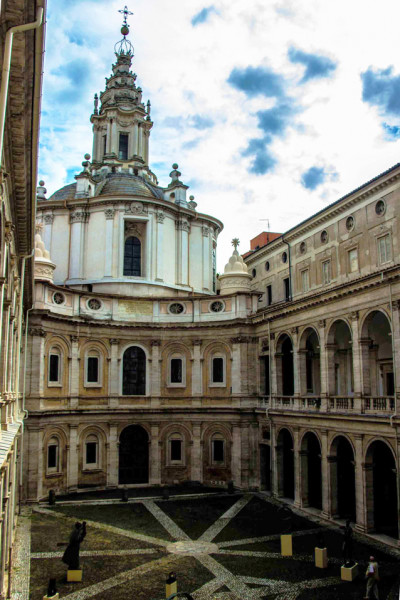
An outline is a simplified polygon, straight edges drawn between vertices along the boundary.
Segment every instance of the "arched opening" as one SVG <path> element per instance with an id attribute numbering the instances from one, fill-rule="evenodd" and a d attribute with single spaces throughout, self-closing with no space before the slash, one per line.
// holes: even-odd
<path id="1" fill-rule="evenodd" d="M 386 397 L 392 400 L 394 396 L 394 387 L 393 360 L 390 322 L 384 313 L 380 311 L 373 311 L 366 319 L 363 325 L 361 340 L 362 363 L 363 377 L 363 390 L 364 396 L 381 397 Z"/>
<path id="2" fill-rule="evenodd" d="M 316 435 L 312 432 L 308 432 L 303 436 L 301 447 L 301 474 L 302 496 L 302 505 L 322 509 L 322 484 L 321 461 L 321 450 L 319 441 Z"/>
<path id="3" fill-rule="evenodd" d="M 321 391 L 320 360 L 320 348 L 318 335 L 313 328 L 307 328 L 302 335 L 300 343 L 300 382 L 301 394 L 302 396 L 306 395 L 319 396 Z"/>
<path id="4" fill-rule="evenodd" d="M 122 395 L 144 395 L 146 392 L 146 356 L 144 351 L 139 347 L 135 346 L 131 346 L 124 352 L 123 359 L 123 378 Z"/>
<path id="5" fill-rule="evenodd" d="M 395 460 L 391 450 L 385 442 L 377 440 L 370 445 L 367 452 L 365 464 L 365 477 L 366 485 L 365 489 L 367 513 L 367 530 L 385 534 L 394 538 L 398 538 L 398 516 L 397 512 L 398 500 L 397 501 L 396 466 Z"/>
<path id="6" fill-rule="evenodd" d="M 356 520 L 355 476 L 354 455 L 352 447 L 349 441 L 343 436 L 337 436 L 332 443 L 331 454 L 329 458 L 331 490 L 331 502 L 332 514 L 345 519 Z"/>
<path id="7" fill-rule="evenodd" d="M 328 358 L 328 374 L 329 396 L 352 396 L 354 391 L 353 372 L 352 338 L 350 329 L 347 323 L 343 320 L 339 320 L 334 322 L 329 332 L 327 348 Z"/>
<path id="8" fill-rule="evenodd" d="M 277 346 L 276 361 L 277 372 L 278 394 L 285 396 L 292 396 L 294 393 L 294 378 L 293 355 L 293 346 L 291 338 L 287 334 L 283 334 L 279 339 Z"/>
<path id="9" fill-rule="evenodd" d="M 125 242 L 124 251 L 124 270 L 123 272 L 124 276 L 141 276 L 141 243 L 139 239 L 135 236 L 131 236 L 126 238 Z"/>
<path id="10" fill-rule="evenodd" d="M 278 481 L 278 496 L 294 499 L 294 454 L 293 439 L 291 433 L 286 429 L 284 428 L 280 430 L 277 440 L 276 451 L 277 479 Z"/>
<path id="11" fill-rule="evenodd" d="M 260 444 L 260 474 L 261 490 L 271 491 L 271 450 L 270 445 L 264 444 Z"/>
<path id="12" fill-rule="evenodd" d="M 148 435 L 145 429 L 138 425 L 130 425 L 123 430 L 120 436 L 119 443 L 119 484 L 133 484 L 148 483 L 149 471 L 149 440 Z"/>

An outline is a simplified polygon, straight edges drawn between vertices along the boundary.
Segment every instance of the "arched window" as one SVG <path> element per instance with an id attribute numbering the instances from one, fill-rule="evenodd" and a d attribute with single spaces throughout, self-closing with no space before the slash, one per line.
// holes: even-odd
<path id="1" fill-rule="evenodd" d="M 185 357 L 179 354 L 175 353 L 170 356 L 168 362 L 168 386 L 175 387 L 186 387 L 186 364 Z"/>
<path id="2" fill-rule="evenodd" d="M 62 385 L 62 354 L 61 350 L 57 347 L 52 347 L 49 352 L 48 361 L 48 383 L 49 387 Z"/>
<path id="3" fill-rule="evenodd" d="M 84 383 L 85 387 L 101 387 L 101 372 L 102 368 L 101 357 L 100 352 L 96 349 L 90 349 L 87 353 L 85 357 L 85 376 Z"/>
<path id="4" fill-rule="evenodd" d="M 211 355 L 210 368 L 210 387 L 226 387 L 226 357 L 221 353 Z"/>
<path id="5" fill-rule="evenodd" d="M 86 437 L 85 441 L 84 450 L 84 469 L 95 469 L 100 468 L 99 443 L 97 435 L 91 434 Z"/>
<path id="6" fill-rule="evenodd" d="M 56 473 L 60 471 L 60 454 L 59 439 L 53 435 L 50 439 L 47 445 L 47 473 Z"/>
<path id="7" fill-rule="evenodd" d="M 124 276 L 141 276 L 141 243 L 139 239 L 135 236 L 131 236 L 125 239 L 124 256 Z"/>
<path id="8" fill-rule="evenodd" d="M 182 435 L 179 433 L 172 433 L 168 439 L 168 453 L 167 460 L 169 465 L 184 465 L 184 444 Z"/>
<path id="9" fill-rule="evenodd" d="M 122 395 L 144 395 L 146 392 L 146 357 L 145 353 L 140 347 L 132 346 L 125 351 L 123 357 L 123 384 Z"/>
<path id="10" fill-rule="evenodd" d="M 220 433 L 215 433 L 211 439 L 211 460 L 212 464 L 216 464 L 221 465 L 225 463 L 225 441 L 223 435 Z"/>

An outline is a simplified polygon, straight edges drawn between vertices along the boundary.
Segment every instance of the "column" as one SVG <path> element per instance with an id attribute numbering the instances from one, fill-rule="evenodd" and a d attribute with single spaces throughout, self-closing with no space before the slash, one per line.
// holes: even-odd
<path id="1" fill-rule="evenodd" d="M 370 365 L 370 352 L 371 338 L 360 338 L 360 355 L 361 365 L 362 387 L 362 396 L 368 397 L 375 394 L 372 393 L 372 385 L 371 387 L 372 380 L 371 375 L 372 375 L 371 371 L 375 371 L 376 363 L 372 363 L 374 366 L 371 370 Z"/>
<path id="2" fill-rule="evenodd" d="M 293 442 L 294 460 L 294 483 L 295 481 L 294 490 L 294 501 L 293 505 L 296 507 L 301 507 L 301 489 L 300 491 L 301 483 L 300 455 L 299 448 L 299 427 L 293 427 L 294 438 Z"/>
<path id="3" fill-rule="evenodd" d="M 162 359 L 160 356 L 160 352 L 161 340 L 151 340 L 152 358 L 151 365 L 150 384 L 151 406 L 159 406 L 159 402 L 161 393 L 161 375 Z"/>
<path id="4" fill-rule="evenodd" d="M 393 358 L 393 362 L 397 362 L 396 363 L 394 370 L 396 380 L 395 383 L 395 389 L 396 401 L 395 409 L 397 412 L 397 399 L 400 395 L 400 310 L 399 312 L 400 305 L 400 301 L 393 301 L 393 317 L 392 330 L 394 353 Z"/>
<path id="5" fill-rule="evenodd" d="M 276 349 L 275 340 L 275 333 L 270 333 L 269 349 L 270 369 L 271 379 L 270 383 L 271 389 L 271 394 L 272 398 L 271 409 L 273 404 L 273 400 L 277 395 L 277 375 L 276 356 L 275 347 Z M 272 451 L 272 444 L 271 449 Z"/>
<path id="6" fill-rule="evenodd" d="M 51 256 L 52 231 L 52 226 L 54 219 L 54 215 L 52 214 L 45 214 L 43 218 L 44 226 L 43 237 L 43 241 L 45 245 L 46 250 L 48 250 Z"/>
<path id="7" fill-rule="evenodd" d="M 198 399 L 194 400 L 194 405 L 201 404 L 202 386 L 202 367 L 201 351 L 202 339 L 196 339 L 192 341 L 193 345 L 192 373 L 192 396 Z"/>
<path id="8" fill-rule="evenodd" d="M 150 458 L 149 481 L 150 485 L 161 485 L 161 442 L 159 442 L 159 426 L 155 424 L 151 424 L 150 451 Z"/>
<path id="9" fill-rule="evenodd" d="M 271 464 L 272 468 L 271 479 L 271 491 L 272 495 L 276 497 L 279 496 L 278 473 L 278 468 L 276 450 L 276 430 L 275 425 L 271 422 L 271 438 L 270 442 L 271 454 Z"/>
<path id="10" fill-rule="evenodd" d="M 356 505 L 356 530 L 362 532 L 366 531 L 366 513 L 365 500 L 364 473 L 363 452 L 363 435 L 361 434 L 354 435 L 355 443 L 355 453 L 354 457 L 355 463 L 355 483 Z M 371 495 L 373 491 L 371 488 Z"/>
<path id="11" fill-rule="evenodd" d="M 337 455 L 328 455 L 327 459 L 328 461 L 328 477 L 330 486 L 329 495 L 330 493 L 331 511 L 331 517 L 336 518 L 338 509 L 337 496 Z"/>
<path id="12" fill-rule="evenodd" d="M 78 454 L 79 450 L 78 446 L 78 442 L 77 431 L 78 426 L 74 424 L 69 424 L 69 449 L 68 454 L 67 477 L 67 487 L 69 492 L 77 491 L 78 486 L 78 461 L 79 463 Z"/>
<path id="13" fill-rule="evenodd" d="M 292 342 L 293 354 L 293 367 L 294 389 L 294 396 L 298 398 L 300 395 L 300 374 L 301 376 L 300 367 L 300 360 L 298 348 L 298 329 L 299 328 L 295 327 L 291 329 Z"/>
<path id="14" fill-rule="evenodd" d="M 80 370 L 79 343 L 79 337 L 71 334 L 71 353 L 70 386 L 70 408 L 77 408 L 79 403 L 79 392 Z"/>
<path id="15" fill-rule="evenodd" d="M 336 395 L 335 370 L 335 364 L 336 344 L 332 343 L 326 343 L 326 355 L 327 387 L 327 393 L 330 398 Z"/>
<path id="16" fill-rule="evenodd" d="M 192 430 L 191 460 L 191 480 L 196 481 L 203 482 L 202 457 L 201 430 L 201 424 L 194 424 Z"/>
<path id="17" fill-rule="evenodd" d="M 133 128 L 133 155 L 137 155 L 139 154 L 138 149 L 138 124 L 136 121 Z"/>
<path id="18" fill-rule="evenodd" d="M 37 488 L 36 486 L 37 494 L 37 500 L 43 497 L 43 479 L 45 470 L 47 466 L 44 462 L 43 444 L 44 432 L 44 428 L 39 426 L 39 434 L 37 440 L 38 445 L 36 450 L 37 454 Z M 35 454 L 35 450 L 33 447 L 33 451 Z"/>
<path id="19" fill-rule="evenodd" d="M 241 423 L 241 464 L 242 472 L 241 476 L 242 484 L 242 488 L 248 489 L 249 485 L 249 455 L 250 451 L 249 446 L 249 423 Z"/>
<path id="20" fill-rule="evenodd" d="M 157 242 L 156 265 L 156 281 L 163 281 L 164 279 L 164 228 L 163 224 L 165 219 L 165 214 L 159 210 L 156 215 L 156 219 L 157 225 L 156 229 L 157 231 L 156 238 Z"/>
<path id="21" fill-rule="evenodd" d="M 326 338 L 326 329 L 325 331 L 326 321 L 321 319 L 318 323 L 318 329 L 320 352 L 320 386 L 321 406 L 321 410 L 325 411 L 329 409 L 328 388 L 328 378 L 327 361 Z"/>
<path id="22" fill-rule="evenodd" d="M 232 431 L 232 477 L 235 487 L 242 488 L 241 473 L 241 428 L 239 424 L 234 424 Z"/>
<path id="23" fill-rule="evenodd" d="M 210 291 L 210 231 L 208 227 L 204 226 L 202 228 L 202 280 L 203 278 L 202 286 L 203 290 Z"/>
<path id="24" fill-rule="evenodd" d="M 189 250 L 188 239 L 190 228 L 189 222 L 184 219 L 175 220 L 176 230 L 177 268 L 177 283 L 183 285 L 188 285 L 188 254 Z"/>
<path id="25" fill-rule="evenodd" d="M 357 412 L 361 412 L 362 383 L 362 374 L 361 353 L 359 337 L 359 320 L 358 310 L 350 314 L 352 334 L 352 342 L 353 373 L 354 391 L 354 407 Z"/>
<path id="26" fill-rule="evenodd" d="M 106 221 L 105 242 L 105 254 L 104 277 L 112 277 L 113 251 L 113 236 L 114 216 L 116 211 L 113 209 L 108 209 L 104 211 Z"/>
<path id="27" fill-rule="evenodd" d="M 259 474 L 260 470 L 259 463 L 259 426 L 257 422 L 253 422 L 250 424 L 249 439 L 249 447 L 250 451 L 249 464 L 249 485 L 250 489 L 255 489 L 259 488 L 258 481 L 259 483 Z"/>
<path id="28" fill-rule="evenodd" d="M 111 348 L 111 354 L 109 372 L 109 391 L 110 399 L 109 403 L 111 408 L 116 408 L 118 405 L 118 400 L 120 388 L 119 379 L 119 360 L 118 356 L 119 346 L 119 340 L 116 338 L 112 338 L 109 340 Z"/>
<path id="29" fill-rule="evenodd" d="M 231 338 L 232 350 L 232 369 L 231 367 L 232 396 L 236 395 L 240 395 L 242 391 L 241 366 L 241 337 Z"/>
<path id="30" fill-rule="evenodd" d="M 327 518 L 331 518 L 330 485 L 328 466 L 328 430 L 321 430 L 321 476 L 322 494 L 322 515 Z"/>
<path id="31" fill-rule="evenodd" d="M 118 483 L 118 449 L 119 445 L 118 440 L 118 423 L 109 423 L 109 433 L 107 453 L 107 488 L 113 488 L 117 487 Z"/>
<path id="32" fill-rule="evenodd" d="M 70 258 L 69 279 L 72 280 L 76 279 L 79 280 L 82 278 L 82 268 L 84 244 L 84 227 L 89 218 L 89 214 L 80 210 L 70 214 L 71 239 L 70 246 Z"/>

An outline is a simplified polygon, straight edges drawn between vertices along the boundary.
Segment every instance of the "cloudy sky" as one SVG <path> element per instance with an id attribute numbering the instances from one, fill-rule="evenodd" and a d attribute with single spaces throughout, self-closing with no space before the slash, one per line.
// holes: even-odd
<path id="1" fill-rule="evenodd" d="M 250 239 L 269 226 L 271 231 L 283 232 L 335 200 L 400 161 L 400 60 L 398 26 L 400 19 L 400 3 L 396 0 L 334 0 L 216 0 L 212 3 L 196 0 L 48 0 L 47 35 L 42 111 L 39 177 L 45 180 L 49 195 L 66 183 L 72 183 L 86 152 L 91 153 L 92 137 L 90 121 L 94 93 L 104 89 L 104 77 L 110 76 L 114 44 L 120 39 L 121 9 L 126 1 L 134 15 L 129 17 L 130 37 L 135 49 L 134 68 L 146 102 L 150 98 L 154 124 L 150 140 L 150 166 L 163 186 L 167 186 L 172 163 L 178 162 L 182 181 L 190 186 L 200 211 L 221 219 L 226 226 L 218 241 L 218 266 L 221 271 L 231 252 L 230 239 L 240 237 L 242 253 L 248 249 Z"/>

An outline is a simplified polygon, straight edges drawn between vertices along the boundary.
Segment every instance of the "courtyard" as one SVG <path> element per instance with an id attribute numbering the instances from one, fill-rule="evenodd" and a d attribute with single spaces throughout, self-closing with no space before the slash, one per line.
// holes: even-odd
<path id="1" fill-rule="evenodd" d="M 364 575 L 369 557 L 372 553 L 379 563 L 381 579 L 379 586 L 381 599 L 398 599 L 399 579 L 398 565 L 400 552 L 355 534 L 354 556 L 359 564 L 359 577 L 349 584 L 340 580 L 342 534 L 339 528 L 323 526 L 317 519 L 293 513 L 292 523 L 293 541 L 293 557 L 282 557 L 280 553 L 280 534 L 284 526 L 277 502 L 261 493 L 246 494 L 208 493 L 204 494 L 174 496 L 168 499 L 151 496 L 130 499 L 124 503 L 116 499 L 58 503 L 51 507 L 44 504 L 25 509 L 19 523 L 16 557 L 13 572 L 13 599 L 43 600 L 49 578 L 55 577 L 60 598 L 71 600 L 121 600 L 128 598 L 155 600 L 165 598 L 165 581 L 172 570 L 176 573 L 179 592 L 188 592 L 197 600 L 262 600 L 355 599 L 363 598 L 365 589 Z M 84 580 L 80 583 L 66 583 L 66 567 L 61 560 L 71 531 L 76 520 L 87 522 L 87 535 L 82 543 L 80 553 Z M 313 550 L 322 533 L 329 557 L 328 569 L 319 569 L 314 566 Z"/>

